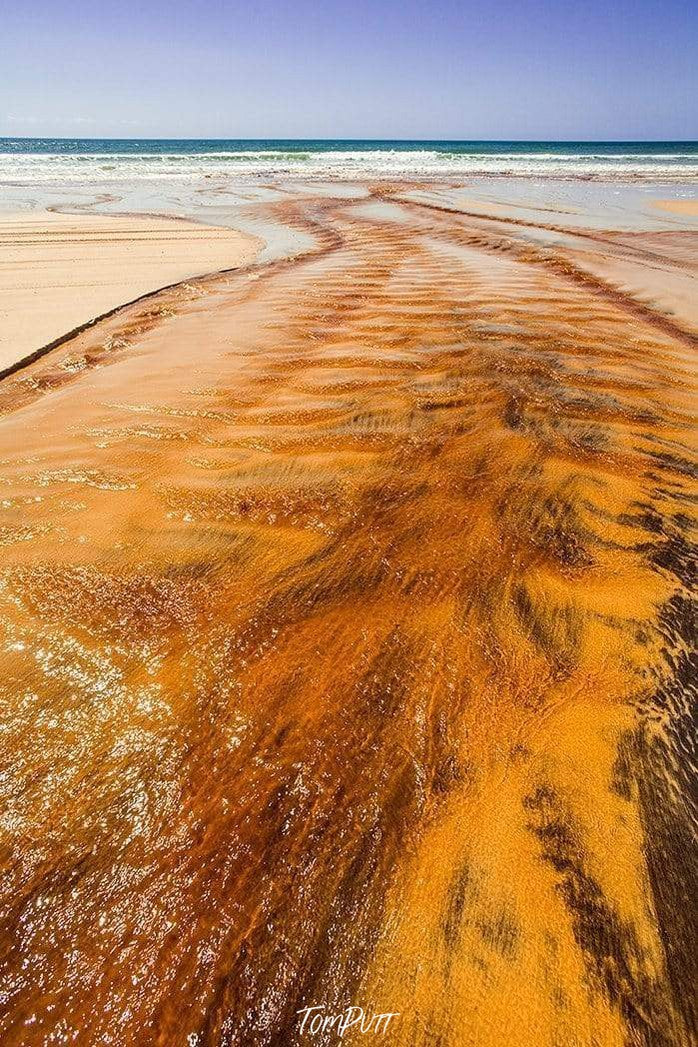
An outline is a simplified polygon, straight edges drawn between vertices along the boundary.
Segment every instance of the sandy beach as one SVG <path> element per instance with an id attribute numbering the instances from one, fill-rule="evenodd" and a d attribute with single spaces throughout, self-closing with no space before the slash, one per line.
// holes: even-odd
<path id="1" fill-rule="evenodd" d="M 694 199 L 688 199 L 684 200 L 659 200 L 655 202 L 655 206 L 659 208 L 676 214 L 692 216 L 698 216 L 698 200 Z"/>
<path id="2" fill-rule="evenodd" d="M 695 818 L 690 798 L 689 708 L 696 381 L 696 233 L 689 228 L 604 228 L 604 213 L 507 206 L 503 184 L 490 212 L 460 192 L 404 182 L 363 184 L 362 195 L 290 190 L 256 203 L 246 218 L 301 234 L 310 246 L 291 257 L 260 261 L 251 239 L 160 220 L 48 217 L 3 221 L 4 361 L 149 288 L 181 281 L 144 301 L 126 306 L 0 382 L 0 693 L 5 704 L 0 925 L 3 1047 L 66 1041 L 171 1047 L 288 1047 L 339 1042 L 329 1034 L 303 1039 L 297 1013 L 315 1005 L 331 1016 L 352 1005 L 398 1014 L 384 1040 L 398 1046 L 476 1044 L 480 1047 L 687 1047 L 695 1024 L 696 947 L 687 910 Z M 186 274 L 245 265 L 189 284 Z M 356 1029 L 343 1043 L 369 1043 Z"/>
<path id="3" fill-rule="evenodd" d="M 252 238 L 229 229 L 205 226 L 175 218 L 56 213 L 48 211 L 34 211 L 15 214 L 0 213 L 0 372 L 7 369 L 45 345 L 117 307 L 167 285 L 223 269 L 235 268 L 253 259 L 257 246 Z"/>

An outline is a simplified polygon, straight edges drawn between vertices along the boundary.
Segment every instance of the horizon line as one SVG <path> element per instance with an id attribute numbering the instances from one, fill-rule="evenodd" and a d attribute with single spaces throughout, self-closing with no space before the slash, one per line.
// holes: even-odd
<path id="1" fill-rule="evenodd" d="M 349 143 L 366 142 L 426 143 L 509 144 L 530 144 L 535 143 L 558 144 L 667 144 L 676 143 L 698 145 L 698 138 L 542 138 L 538 137 L 516 138 L 469 138 L 449 137 L 429 138 L 425 137 L 407 138 L 402 137 L 394 138 L 376 136 L 364 137 L 321 137 L 269 136 L 257 137 L 241 136 L 200 136 L 138 135 L 30 135 L 0 134 L 0 139 L 31 141 L 163 141 L 192 142 L 196 141 L 223 142 L 237 141 L 256 142 L 282 141 L 291 142 L 345 142 Z"/>

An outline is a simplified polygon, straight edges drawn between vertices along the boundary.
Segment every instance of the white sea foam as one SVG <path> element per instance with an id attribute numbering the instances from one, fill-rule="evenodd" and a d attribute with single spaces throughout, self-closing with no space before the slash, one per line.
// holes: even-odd
<path id="1" fill-rule="evenodd" d="M 553 152 L 517 153 L 452 153 L 435 150 L 384 150 L 284 152 L 280 150 L 192 153 L 90 153 L 78 154 L 0 153 L 0 183 L 42 184 L 51 183 L 110 183 L 157 180 L 221 179 L 252 180 L 288 177 L 356 180 L 366 178 L 442 179 L 494 175 L 630 180 L 698 181 L 698 156 L 690 153 L 641 153 L 589 154 Z"/>

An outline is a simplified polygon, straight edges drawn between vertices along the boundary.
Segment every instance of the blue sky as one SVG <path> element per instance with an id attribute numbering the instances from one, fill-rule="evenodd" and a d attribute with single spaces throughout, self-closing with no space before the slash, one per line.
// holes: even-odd
<path id="1" fill-rule="evenodd" d="M 698 138 L 698 4 L 683 0 L 493 0 L 446 0 L 440 3 L 409 0 L 248 0 L 140 0 L 36 0 L 5 5 L 0 36 L 0 135 L 111 137 L 298 137 L 683 139 Z"/>

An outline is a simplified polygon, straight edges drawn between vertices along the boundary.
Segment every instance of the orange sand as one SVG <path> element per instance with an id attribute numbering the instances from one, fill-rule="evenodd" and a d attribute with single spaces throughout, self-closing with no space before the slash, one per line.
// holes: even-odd
<path id="1" fill-rule="evenodd" d="M 676 199 L 674 200 L 658 200 L 654 202 L 654 206 L 660 209 L 679 214 L 693 216 L 698 216 L 698 199 L 689 200 L 683 199 Z"/>
<path id="2" fill-rule="evenodd" d="M 398 1047 L 687 1047 L 695 1028 L 695 943 L 690 924 L 693 822 L 689 747 L 691 499 L 695 494 L 695 333 L 598 272 L 599 258 L 672 268 L 685 254 L 683 239 L 532 243 L 529 229 L 416 205 L 383 187 L 369 206 L 326 198 L 269 205 L 273 217 L 317 236 L 308 255 L 173 289 L 118 313 L 0 384 L 0 629 L 0 691 L 3 707 L 0 1039 L 5 1047 L 68 1041 L 166 1047 L 269 1047 L 337 1043 L 336 1035 L 300 1040 L 298 1010 L 318 1004 L 334 1015 L 350 1003 L 399 1015 L 384 1040 Z"/>

